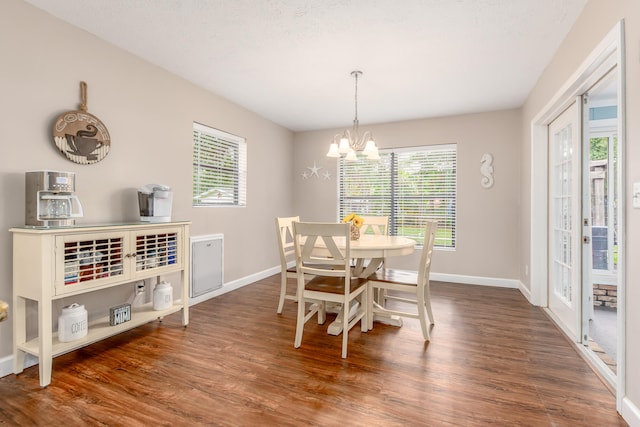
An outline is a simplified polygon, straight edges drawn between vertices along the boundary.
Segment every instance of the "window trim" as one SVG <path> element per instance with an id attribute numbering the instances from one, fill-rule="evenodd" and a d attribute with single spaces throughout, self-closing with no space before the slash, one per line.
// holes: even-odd
<path id="1" fill-rule="evenodd" d="M 247 146 L 245 138 L 193 121 L 192 171 L 192 207 L 246 207 L 247 197 Z M 221 144 L 215 146 L 222 149 L 234 148 L 236 158 L 232 169 L 227 168 L 227 172 L 223 176 L 232 180 L 233 201 L 230 201 L 231 197 L 227 197 L 228 201 L 215 202 L 213 198 L 202 197 L 203 191 L 197 192 L 197 188 L 202 187 L 201 172 L 201 168 L 222 169 L 220 166 L 204 163 L 200 155 L 202 151 L 202 141 L 198 138 L 198 134 L 202 134 L 206 135 L 214 140 Z"/>

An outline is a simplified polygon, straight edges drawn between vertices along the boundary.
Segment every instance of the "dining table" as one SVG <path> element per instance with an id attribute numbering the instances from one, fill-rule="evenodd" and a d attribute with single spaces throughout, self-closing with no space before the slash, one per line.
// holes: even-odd
<path id="1" fill-rule="evenodd" d="M 350 240 L 350 257 L 355 260 L 354 275 L 364 278 L 368 277 L 381 267 L 387 257 L 391 257 L 408 255 L 413 253 L 415 249 L 416 241 L 407 237 L 367 234 L 363 234 L 356 240 Z M 328 333 L 332 335 L 339 335 L 342 331 L 342 317 L 339 311 L 336 320 L 329 325 L 328 329 Z M 390 316 L 380 317 L 376 316 L 375 320 L 398 326 L 402 326 L 402 320 L 394 316 Z M 342 249 L 346 247 L 346 238 L 339 238 L 335 240 L 338 248 Z M 325 249 L 321 239 L 319 239 L 314 250 L 322 251 Z M 350 312 L 356 312 L 358 308 L 357 306 L 351 306 Z M 373 298 L 370 299 L 373 304 Z"/>

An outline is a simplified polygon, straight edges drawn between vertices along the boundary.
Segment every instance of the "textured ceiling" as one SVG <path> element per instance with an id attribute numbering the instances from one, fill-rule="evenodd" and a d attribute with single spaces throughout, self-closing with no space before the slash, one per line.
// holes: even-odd
<path id="1" fill-rule="evenodd" d="M 358 86 L 358 113 L 361 124 L 468 113 L 520 107 L 588 0 L 55 0 L 25 0 L 53 15 L 294 131 L 350 126 L 354 114 L 354 81 L 349 72 L 356 69 L 364 71 Z"/>

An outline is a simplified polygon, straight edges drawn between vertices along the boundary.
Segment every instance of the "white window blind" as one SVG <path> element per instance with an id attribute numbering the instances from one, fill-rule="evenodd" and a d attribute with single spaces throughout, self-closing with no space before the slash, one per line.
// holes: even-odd
<path id="1" fill-rule="evenodd" d="M 435 245 L 444 248 L 455 248 L 456 241 L 457 149 L 456 144 L 447 144 L 406 149 L 380 150 L 380 161 L 371 162 L 363 158 L 356 162 L 349 162 L 341 158 L 339 162 L 339 205 L 338 214 L 340 219 L 352 212 L 361 215 L 385 215 L 390 217 L 390 234 L 413 238 L 422 246 L 425 221 L 435 219 L 438 223 Z"/>
<path id="2" fill-rule="evenodd" d="M 246 206 L 247 154 L 246 139 L 194 122 L 193 127 L 193 206 Z"/>

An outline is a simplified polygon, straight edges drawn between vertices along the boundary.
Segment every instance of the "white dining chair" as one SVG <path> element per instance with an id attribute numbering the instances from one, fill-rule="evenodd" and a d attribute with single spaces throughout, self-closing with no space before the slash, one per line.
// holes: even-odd
<path id="1" fill-rule="evenodd" d="M 301 345 L 305 323 L 317 313 L 319 323 L 324 323 L 326 316 L 326 302 L 340 303 L 343 307 L 350 307 L 352 302 L 359 297 L 360 303 L 356 312 L 352 314 L 347 308 L 341 311 L 343 329 L 342 348 L 342 358 L 347 358 L 348 331 L 360 321 L 363 333 L 369 330 L 367 316 L 369 312 L 367 279 L 352 276 L 350 265 L 350 224 L 294 222 L 293 227 L 297 274 L 297 286 L 298 308 L 294 347 L 298 349 Z M 344 250 L 339 249 L 337 239 L 340 239 Z M 315 276 L 309 280 L 305 280 L 305 274 Z"/>
<path id="2" fill-rule="evenodd" d="M 292 224 L 295 221 L 299 221 L 299 216 L 291 217 L 278 217 L 275 219 L 281 265 L 281 286 L 279 300 L 277 309 L 277 313 L 281 314 L 283 309 L 285 300 L 297 300 L 296 293 L 288 294 L 287 291 L 288 278 L 297 279 L 296 266 L 289 267 L 288 263 L 295 260 Z"/>
<path id="3" fill-rule="evenodd" d="M 362 218 L 363 222 L 360 228 L 360 235 L 370 234 L 377 235 L 389 235 L 389 216 L 364 216 L 363 214 Z M 362 268 L 366 267 L 367 262 L 363 260 L 362 263 Z M 384 260 L 380 266 L 384 266 L 386 259 L 382 259 Z M 378 292 L 384 292 L 383 290 Z"/>
<path id="4" fill-rule="evenodd" d="M 373 316 L 377 314 L 388 316 L 393 315 L 419 319 L 423 336 L 426 341 L 430 340 L 429 328 L 427 324 L 427 317 L 430 325 L 434 324 L 434 318 L 431 304 L 429 275 L 437 225 L 437 221 L 427 221 L 425 227 L 423 251 L 417 271 L 412 271 L 384 268 L 377 271 L 368 278 L 369 295 L 374 295 L 375 289 L 385 291 L 377 293 L 379 300 L 371 303 L 369 307 L 369 328 L 373 328 Z M 417 311 L 408 311 L 387 307 L 387 299 L 416 305 Z M 400 295 L 387 293 L 388 290 L 403 293 Z"/>
<path id="5" fill-rule="evenodd" d="M 389 235 L 389 216 L 360 216 L 363 220 L 363 224 L 360 228 L 360 234 Z"/>

